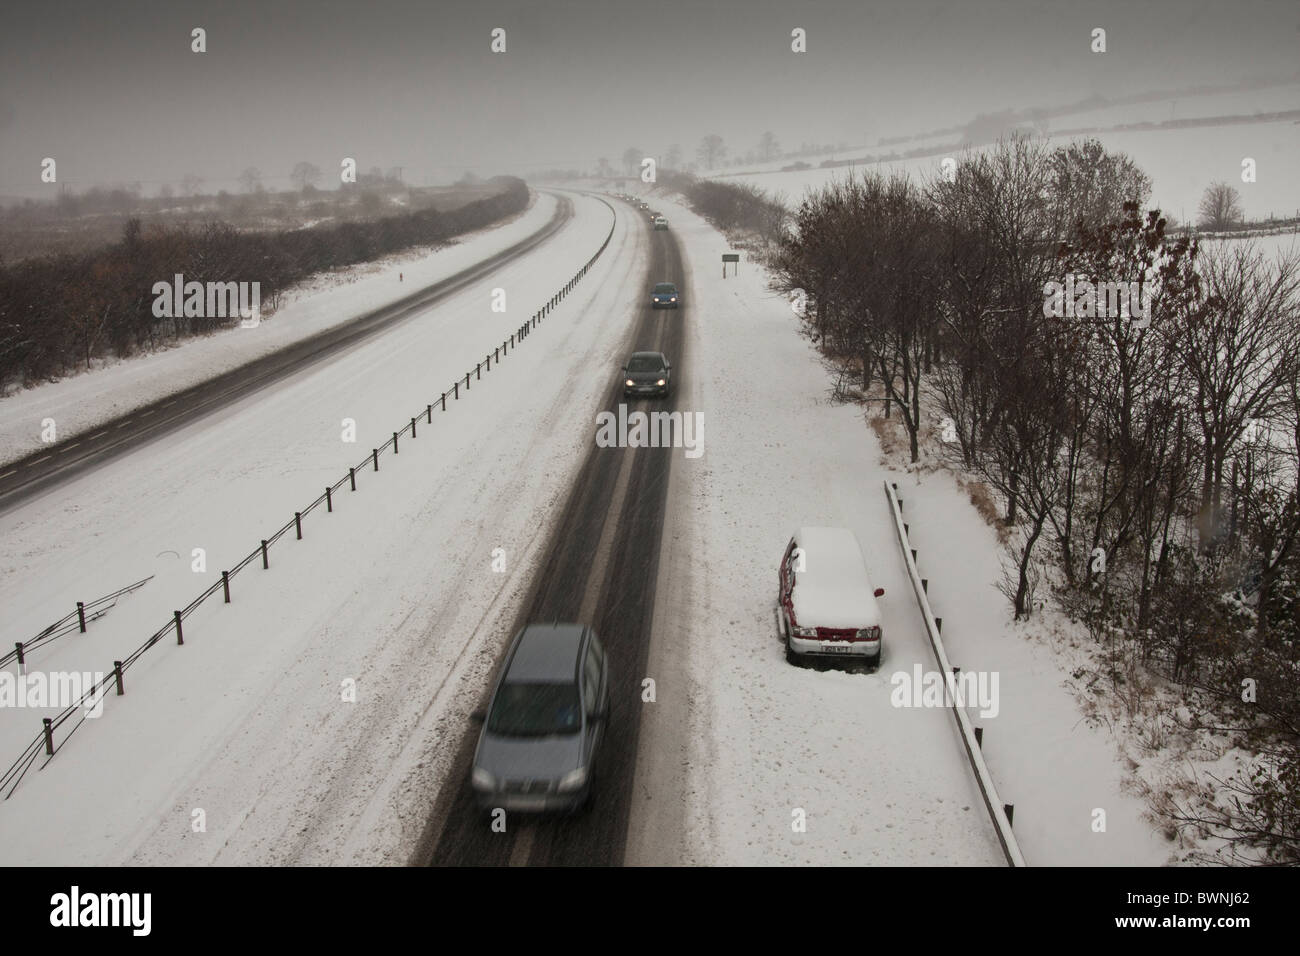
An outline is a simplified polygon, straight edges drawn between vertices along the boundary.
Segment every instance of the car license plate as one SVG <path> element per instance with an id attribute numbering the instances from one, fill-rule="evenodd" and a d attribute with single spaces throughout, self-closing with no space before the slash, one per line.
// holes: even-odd
<path id="1" fill-rule="evenodd" d="M 822 643 L 821 648 L 822 652 L 826 653 L 841 654 L 851 653 L 852 649 L 851 645 L 845 644 L 834 644 Z"/>

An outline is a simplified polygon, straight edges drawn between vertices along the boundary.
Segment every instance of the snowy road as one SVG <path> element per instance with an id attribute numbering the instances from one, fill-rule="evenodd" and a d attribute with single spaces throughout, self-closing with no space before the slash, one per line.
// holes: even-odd
<path id="1" fill-rule="evenodd" d="M 458 740 L 466 709 L 459 698 L 479 694 L 527 585 L 552 505 L 560 499 L 591 436 L 590 411 L 616 371 L 627 326 L 626 276 L 643 261 L 644 231 L 621 216 L 605 256 L 539 330 L 360 488 L 308 522 L 303 541 L 277 548 L 270 571 L 238 577 L 232 604 L 206 603 L 187 622 L 185 647 L 156 646 L 130 671 L 126 697 L 108 700 L 103 718 L 87 722 L 44 770 L 33 771 L 0 810 L 0 861 L 7 863 L 254 863 L 401 862 L 415 844 L 445 776 L 446 742 Z M 575 198 L 575 216 L 553 240 L 391 332 L 54 489 L 0 518 L 0 596 L 7 641 L 23 639 L 48 622 L 49 610 L 155 572 L 155 579 L 82 634 L 50 644 L 28 661 L 29 670 L 105 670 L 230 565 L 413 414 L 535 311 L 599 247 L 610 227 L 610 209 L 598 200 Z M 15 753 L 39 728 L 40 711 L 14 707 L 0 712 L 0 753 Z M 191 572 L 192 548 L 206 549 L 207 572 Z M 495 288 L 508 294 L 508 312 L 491 311 Z M 356 443 L 342 442 L 344 418 L 356 421 Z M 493 571 L 492 550 L 504 549 L 506 572 Z M 340 686 L 355 681 L 356 703 L 345 700 Z"/>
<path id="2" fill-rule="evenodd" d="M 930 661 L 888 525 L 876 450 L 853 409 L 825 407 L 821 370 L 752 269 L 723 283 L 715 273 L 720 236 L 683 210 L 664 233 L 620 203 L 610 247 L 574 291 L 508 359 L 365 480 L 274 551 L 269 572 L 254 568 L 237 578 L 231 605 L 207 602 L 187 621 L 185 647 L 157 646 L 129 674 L 128 686 L 0 807 L 0 863 L 193 864 L 942 863 L 999 865 L 1001 857 L 947 711 L 892 708 L 888 673 Z M 611 219 L 602 201 L 574 195 L 574 218 L 547 244 L 386 333 L 36 497 L 0 519 L 0 593 L 9 641 L 27 636 L 75 601 L 154 572 L 155 579 L 90 628 L 38 651 L 28 668 L 102 671 L 316 495 L 538 307 L 601 244 Z M 593 811 L 574 820 L 518 821 L 494 835 L 468 803 L 467 764 L 477 728 L 471 723 L 507 641 L 522 621 L 557 617 L 591 620 L 611 650 L 612 716 Z M 786 666 L 770 620 L 776 561 L 793 524 L 821 521 L 855 528 L 886 596 L 886 662 L 877 675 L 806 671 Z M 689 459 L 683 449 L 597 448 L 595 412 L 619 405 L 617 372 L 631 349 L 661 349 L 675 365 L 674 409 L 704 415 L 703 456 Z M 0 753 L 16 753 L 38 728 L 40 712 L 15 708 L 0 714 Z M 684 309 L 654 313 L 645 304 L 649 284 L 663 279 L 685 289 Z M 507 290 L 509 312 L 490 311 L 492 289 Z M 343 419 L 357 422 L 356 444 L 341 442 Z M 190 570 L 196 547 L 206 549 L 207 571 Z"/>

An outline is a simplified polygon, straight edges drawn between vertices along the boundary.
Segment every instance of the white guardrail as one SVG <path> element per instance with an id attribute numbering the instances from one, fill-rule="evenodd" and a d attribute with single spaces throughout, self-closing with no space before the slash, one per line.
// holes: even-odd
<path id="1" fill-rule="evenodd" d="M 954 694 L 952 708 L 966 752 L 1003 851 L 1009 866 L 1022 867 L 1027 866 L 1012 830 L 1011 822 L 998 795 L 968 715 Z M 923 618 L 931 647 L 945 682 L 953 671 L 942 642 L 938 625 L 930 607 L 927 595 L 918 572 L 901 511 L 902 504 L 893 485 L 887 479 L 883 484 L 892 512 L 903 557 Z"/>

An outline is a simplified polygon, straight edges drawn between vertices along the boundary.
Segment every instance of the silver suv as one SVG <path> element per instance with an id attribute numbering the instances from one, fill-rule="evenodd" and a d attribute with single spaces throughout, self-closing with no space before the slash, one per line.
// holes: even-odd
<path id="1" fill-rule="evenodd" d="M 594 763 L 608 717 L 608 678 L 606 654 L 592 628 L 576 623 L 528 624 L 513 640 L 486 712 L 473 715 L 484 723 L 472 766 L 471 781 L 480 808 L 530 811 L 577 810 L 584 808 L 591 797 Z"/>

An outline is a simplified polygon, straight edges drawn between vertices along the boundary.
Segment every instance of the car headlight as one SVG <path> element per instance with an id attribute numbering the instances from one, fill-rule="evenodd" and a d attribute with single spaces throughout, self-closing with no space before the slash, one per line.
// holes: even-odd
<path id="1" fill-rule="evenodd" d="M 666 384 L 666 380 L 661 378 L 657 381 L 657 385 L 660 386 L 665 386 Z"/>
<path id="2" fill-rule="evenodd" d="M 631 379 L 627 379 L 625 383 L 626 386 L 630 387 L 635 385 L 635 381 Z"/>
<path id="3" fill-rule="evenodd" d="M 880 632 L 879 627 L 872 627 L 861 629 L 857 631 L 857 638 L 860 640 L 875 640 L 879 638 Z"/>
<path id="4" fill-rule="evenodd" d="M 561 779 L 557 788 L 558 792 L 569 792 L 579 789 L 586 784 L 588 777 L 588 771 L 586 767 L 581 767 L 564 775 Z"/>
<path id="5" fill-rule="evenodd" d="M 813 638 L 817 637 L 817 631 L 815 627 L 802 627 L 796 626 L 792 628 L 792 633 L 796 636 L 802 638 Z"/>
<path id="6" fill-rule="evenodd" d="M 492 790 L 496 789 L 496 778 L 482 767 L 475 767 L 472 772 L 471 780 L 472 784 L 476 789 L 485 790 Z"/>

